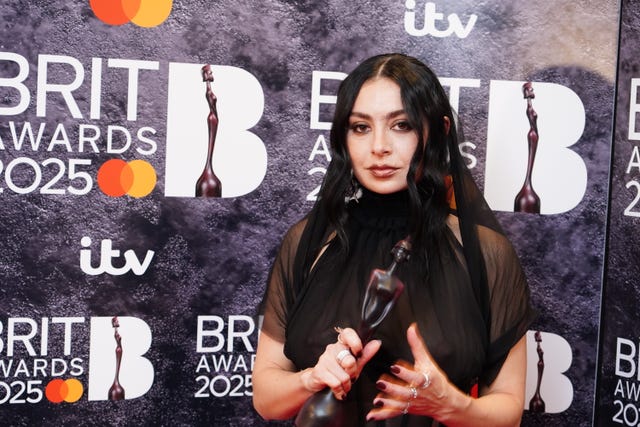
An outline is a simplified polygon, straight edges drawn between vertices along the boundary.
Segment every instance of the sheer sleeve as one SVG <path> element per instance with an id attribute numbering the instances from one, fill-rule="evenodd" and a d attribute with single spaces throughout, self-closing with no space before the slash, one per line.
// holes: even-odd
<path id="1" fill-rule="evenodd" d="M 483 227 L 479 227 L 479 236 L 487 273 L 487 281 L 489 289 L 490 315 L 489 347 L 485 366 L 481 380 L 485 384 L 491 384 L 500 370 L 504 361 L 510 350 L 526 332 L 535 317 L 535 313 L 530 304 L 529 288 L 518 258 L 512 245 L 504 235 Z"/>
<path id="2" fill-rule="evenodd" d="M 283 239 L 276 257 L 269 274 L 267 287 L 260 308 L 260 314 L 264 316 L 262 331 L 266 333 L 272 338 L 279 342 L 285 343 L 286 322 L 289 310 L 294 299 L 294 290 L 293 275 L 294 262 L 301 235 L 306 223 L 306 219 L 297 223 L 288 230 Z"/>

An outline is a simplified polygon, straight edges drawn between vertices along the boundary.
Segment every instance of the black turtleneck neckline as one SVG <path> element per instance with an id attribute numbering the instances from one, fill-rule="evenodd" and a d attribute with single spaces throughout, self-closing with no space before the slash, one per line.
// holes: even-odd
<path id="1" fill-rule="evenodd" d="M 409 197 L 408 190 L 402 190 L 394 193 L 386 194 L 375 193 L 363 188 L 362 196 L 357 201 L 353 200 L 349 203 L 348 210 L 349 214 L 355 221 L 368 228 L 383 229 L 406 229 L 409 215 Z"/>

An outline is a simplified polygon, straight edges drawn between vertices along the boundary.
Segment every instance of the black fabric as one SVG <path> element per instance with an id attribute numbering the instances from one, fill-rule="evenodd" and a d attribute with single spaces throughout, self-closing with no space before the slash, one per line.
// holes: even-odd
<path id="1" fill-rule="evenodd" d="M 358 405 L 362 425 L 377 392 L 375 382 L 397 360 L 414 361 L 406 340 L 406 329 L 415 321 L 431 353 L 453 383 L 466 393 L 477 380 L 489 385 L 494 380 L 511 347 L 523 336 L 534 317 L 529 301 L 529 291 L 517 257 L 466 171 L 457 171 L 454 178 L 455 208 L 440 240 L 447 243 L 428 255 L 428 265 L 424 265 L 416 255 L 395 270 L 406 287 L 396 306 L 382 323 L 374 337 L 382 340 L 382 349 L 367 366 L 348 397 Z M 262 310 L 264 315 L 263 331 L 285 345 L 285 355 L 301 370 L 314 365 L 328 344 L 336 341 L 335 326 L 356 328 L 360 319 L 360 308 L 371 271 L 376 268 L 387 268 L 392 260 L 390 253 L 393 246 L 408 234 L 408 196 L 405 191 L 389 195 L 378 195 L 365 190 L 362 199 L 349 203 L 346 229 L 349 241 L 349 251 L 345 253 L 327 228 L 322 212 L 316 208 L 303 220 L 291 228 L 285 237 L 271 272 Z M 402 420 L 410 426 L 432 425 L 426 417 L 406 416 L 371 425 L 399 426 Z M 456 235 L 459 229 L 464 247 Z"/>

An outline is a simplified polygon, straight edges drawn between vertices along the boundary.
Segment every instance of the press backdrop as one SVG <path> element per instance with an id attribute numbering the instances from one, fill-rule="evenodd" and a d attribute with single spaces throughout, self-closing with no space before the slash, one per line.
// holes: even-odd
<path id="1" fill-rule="evenodd" d="M 2 419 L 10 425 L 68 424 L 266 426 L 251 406 L 251 374 L 259 325 L 255 315 L 279 241 L 289 226 L 311 208 L 329 160 L 329 128 L 338 82 L 362 60 L 377 53 L 404 52 L 424 60 L 441 77 L 464 130 L 463 155 L 519 253 L 539 316 L 528 336 L 527 393 L 523 425 L 638 424 L 638 341 L 637 230 L 640 158 L 635 120 L 639 108 L 636 93 L 639 1 L 432 1 L 208 1 L 4 0 L 0 6 L 0 396 Z M 514 212 L 514 199 L 524 181 L 527 168 L 529 123 L 521 84 L 532 81 L 540 137 L 531 179 L 541 201 L 540 213 Z M 209 110 L 200 68 L 210 63 L 219 117 L 212 167 L 222 183 L 222 198 L 195 198 L 195 185 L 207 161 Z M 530 412 L 529 403 L 537 388 L 545 406 L 545 413 Z M 125 393 L 123 400 L 108 400 L 115 381 Z M 540 331 L 540 353 L 533 332 Z"/>

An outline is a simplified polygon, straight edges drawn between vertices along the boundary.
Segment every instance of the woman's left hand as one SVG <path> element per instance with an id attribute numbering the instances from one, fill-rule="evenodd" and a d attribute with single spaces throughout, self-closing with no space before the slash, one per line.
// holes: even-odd
<path id="1" fill-rule="evenodd" d="M 444 373 L 437 365 L 430 354 L 418 330 L 417 326 L 414 322 L 407 330 L 407 339 L 415 361 L 413 367 L 408 363 L 397 363 L 391 367 L 392 376 L 384 374 L 375 384 L 380 391 L 374 400 L 374 407 L 367 416 L 367 420 L 382 420 L 408 413 L 438 418 L 437 415 L 447 410 L 447 396 L 452 386 Z"/>

